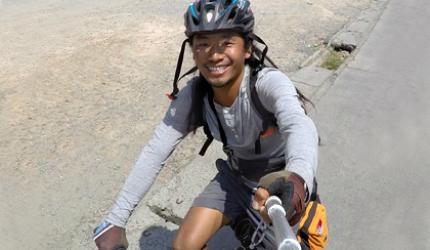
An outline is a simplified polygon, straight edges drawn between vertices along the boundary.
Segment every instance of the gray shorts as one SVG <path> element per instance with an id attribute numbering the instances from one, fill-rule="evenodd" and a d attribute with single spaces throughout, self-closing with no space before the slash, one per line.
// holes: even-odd
<path id="1" fill-rule="evenodd" d="M 219 170 L 216 176 L 212 179 L 199 196 L 195 198 L 192 207 L 205 207 L 218 210 L 230 219 L 230 224 L 234 224 L 235 220 L 246 212 L 246 208 L 250 209 L 253 195 L 252 188 L 257 186 L 257 182 L 247 182 L 247 184 L 242 183 L 234 178 L 241 178 L 240 176 L 236 176 L 234 172 L 229 167 L 225 161 L 217 160 L 217 166 Z"/>
<path id="2" fill-rule="evenodd" d="M 235 226 L 243 222 L 245 217 L 250 219 L 254 227 L 253 231 L 246 234 L 252 235 L 256 234 L 255 239 L 251 241 L 256 242 L 257 249 L 276 249 L 276 242 L 274 234 L 270 227 L 259 228 L 261 223 L 265 224 L 259 214 L 259 213 L 252 209 L 251 205 L 253 194 L 253 190 L 257 187 L 258 183 L 245 178 L 233 169 L 224 161 L 219 159 L 216 163 L 219 172 L 217 174 L 193 202 L 192 207 L 204 207 L 218 210 L 231 220 L 229 225 L 235 230 Z"/>

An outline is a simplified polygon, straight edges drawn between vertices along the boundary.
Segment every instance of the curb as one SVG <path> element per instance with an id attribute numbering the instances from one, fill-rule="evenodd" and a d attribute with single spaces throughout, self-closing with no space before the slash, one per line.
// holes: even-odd
<path id="1" fill-rule="evenodd" d="M 362 45 L 366 40 L 380 18 L 387 5 L 389 0 L 374 0 L 368 8 L 361 13 L 357 18 L 349 22 L 332 37 L 326 45 L 317 51 L 300 65 L 300 70 L 291 74 L 291 79 L 301 91 L 315 103 L 321 98 L 332 85 L 337 77 L 355 56 L 358 52 Z M 320 67 L 321 63 L 330 52 L 330 50 L 342 51 L 346 51 L 349 55 L 341 65 L 335 70 L 330 70 Z"/>

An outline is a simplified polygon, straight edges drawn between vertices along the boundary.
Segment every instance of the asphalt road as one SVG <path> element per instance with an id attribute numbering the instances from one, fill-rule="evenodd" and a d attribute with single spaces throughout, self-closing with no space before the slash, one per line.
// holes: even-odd
<path id="1" fill-rule="evenodd" d="M 391 0 L 381 18 L 361 49 L 341 73 L 333 85 L 318 102 L 315 117 L 322 139 L 319 170 L 320 190 L 329 212 L 330 234 L 330 249 L 430 249 L 430 201 L 428 193 L 430 189 L 430 73 L 430 34 L 428 26 L 430 22 L 430 2 L 426 0 L 407 1 Z"/>

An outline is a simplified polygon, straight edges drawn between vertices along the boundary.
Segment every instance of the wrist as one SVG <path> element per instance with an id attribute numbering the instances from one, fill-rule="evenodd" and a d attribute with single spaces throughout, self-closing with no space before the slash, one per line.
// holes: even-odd
<path id="1" fill-rule="evenodd" d="M 107 231 L 114 227 L 116 225 L 114 225 L 109 222 L 105 220 L 103 220 L 93 231 L 93 239 L 94 241 L 102 235 Z"/>

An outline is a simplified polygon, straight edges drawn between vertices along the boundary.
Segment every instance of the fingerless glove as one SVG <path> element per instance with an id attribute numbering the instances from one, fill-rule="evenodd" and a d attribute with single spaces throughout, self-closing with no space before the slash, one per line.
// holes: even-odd
<path id="1" fill-rule="evenodd" d="M 306 195 L 305 183 L 302 177 L 295 173 L 284 170 L 279 171 L 267 174 L 260 179 L 258 186 L 264 188 L 268 191 L 270 195 L 275 195 L 279 197 L 286 212 L 286 216 L 290 224 L 291 225 L 295 225 L 300 219 L 304 211 Z"/>

